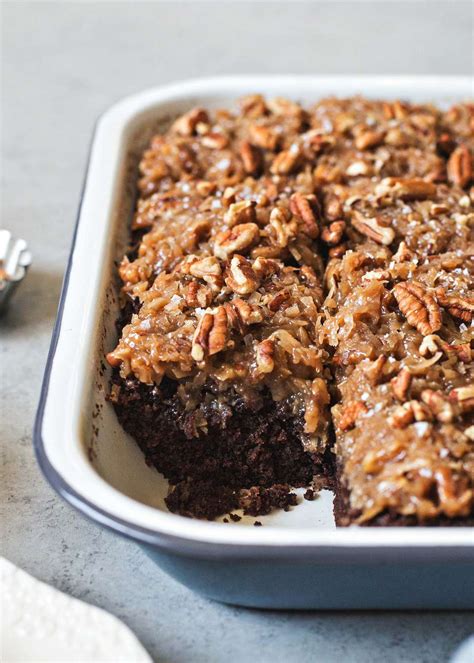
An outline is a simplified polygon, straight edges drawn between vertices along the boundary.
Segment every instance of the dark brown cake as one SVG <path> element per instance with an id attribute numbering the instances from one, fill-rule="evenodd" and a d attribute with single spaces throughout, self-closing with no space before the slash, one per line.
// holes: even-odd
<path id="1" fill-rule="evenodd" d="M 310 485 L 313 480 L 335 488 L 336 524 L 395 525 L 472 523 L 474 479 L 473 248 L 474 194 L 473 188 L 474 106 L 462 103 L 445 112 L 427 105 L 371 101 L 362 98 L 322 100 L 309 110 L 285 99 L 267 100 L 254 94 L 241 100 L 240 111 L 194 109 L 177 120 L 166 134 L 154 137 L 140 164 L 139 198 L 132 228 L 139 237 L 138 250 L 120 263 L 124 302 L 119 344 L 107 357 L 114 370 L 111 397 L 123 427 L 138 441 L 147 461 L 170 479 L 169 509 L 184 515 L 211 519 L 238 508 L 253 516 L 296 504 L 291 488 Z"/>

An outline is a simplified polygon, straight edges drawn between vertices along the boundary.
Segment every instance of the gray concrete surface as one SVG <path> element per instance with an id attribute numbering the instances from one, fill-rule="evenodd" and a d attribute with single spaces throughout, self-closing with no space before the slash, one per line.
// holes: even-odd
<path id="1" fill-rule="evenodd" d="M 372 659 L 394 662 L 445 662 L 460 641 L 474 630 L 473 614 L 413 613 L 283 613 L 251 611 L 219 605 L 199 598 L 158 571 L 134 544 L 115 537 L 83 519 L 55 495 L 36 467 L 31 445 L 32 423 L 74 221 L 91 130 L 97 114 L 119 97 L 152 85 L 186 77 L 235 72 L 382 73 L 472 73 L 472 6 L 469 2 L 239 3 L 113 3 L 33 3 L 3 2 L 2 103 L 3 179 L 2 224 L 28 240 L 34 253 L 34 265 L 10 313 L 0 322 L 1 343 L 2 549 L 5 556 L 39 578 L 75 596 L 110 610 L 131 626 L 158 662 L 333 662 L 364 663 Z"/>

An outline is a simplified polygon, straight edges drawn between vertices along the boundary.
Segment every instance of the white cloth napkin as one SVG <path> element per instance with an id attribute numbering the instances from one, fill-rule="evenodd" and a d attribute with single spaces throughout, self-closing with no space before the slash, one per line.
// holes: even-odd
<path id="1" fill-rule="evenodd" d="M 1 605 L 1 660 L 5 663 L 52 662 L 59 663 L 100 663 L 104 662 L 125 663 L 151 663 L 151 659 L 130 629 L 114 616 L 103 610 L 71 597 L 35 579 L 6 560 L 0 557 Z"/>

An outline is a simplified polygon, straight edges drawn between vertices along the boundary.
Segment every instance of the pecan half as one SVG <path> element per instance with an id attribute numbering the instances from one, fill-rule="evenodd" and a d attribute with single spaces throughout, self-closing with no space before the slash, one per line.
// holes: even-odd
<path id="1" fill-rule="evenodd" d="M 439 286 L 435 291 L 436 298 L 439 304 L 448 311 L 451 316 L 462 320 L 468 324 L 472 321 L 474 314 L 474 298 L 470 298 L 458 296 L 447 295 L 445 289 Z"/>
<path id="2" fill-rule="evenodd" d="M 345 227 L 345 222 L 341 220 L 337 220 L 339 221 L 334 221 L 327 226 L 322 229 L 321 235 L 321 239 L 330 246 L 334 246 L 339 244 L 341 240 L 344 233 Z"/>
<path id="3" fill-rule="evenodd" d="M 258 226 L 254 223 L 238 224 L 231 229 L 218 233 L 215 239 L 214 246 L 214 254 L 218 257 L 225 260 L 231 255 L 249 248 L 256 242 L 260 234 Z"/>
<path id="4" fill-rule="evenodd" d="M 243 141 L 240 146 L 240 154 L 243 164 L 245 172 L 249 174 L 256 174 L 260 170 L 262 163 L 262 156 L 258 148 L 253 145 L 248 141 Z"/>
<path id="5" fill-rule="evenodd" d="M 352 225 L 361 233 L 380 244 L 384 245 L 388 245 L 392 243 L 395 237 L 395 232 L 393 228 L 381 225 L 379 217 L 366 218 L 359 212 L 355 211 L 351 218 Z"/>
<path id="6" fill-rule="evenodd" d="M 354 428 L 357 419 L 359 415 L 366 413 L 368 410 L 365 404 L 361 401 L 351 401 L 345 407 L 342 413 L 338 426 L 341 431 L 346 431 Z"/>
<path id="7" fill-rule="evenodd" d="M 394 394 L 397 399 L 402 402 L 406 401 L 408 392 L 411 384 L 412 379 L 412 375 L 410 371 L 407 367 L 403 367 L 400 371 L 397 376 L 392 379 L 390 383 Z"/>
<path id="8" fill-rule="evenodd" d="M 225 348 L 228 336 L 228 327 L 227 314 L 224 306 L 219 306 L 214 312 L 206 311 L 200 319 L 193 337 L 191 353 L 193 359 L 198 362 L 203 361 L 206 354 L 210 356 L 219 352 Z"/>
<path id="9" fill-rule="evenodd" d="M 317 238 L 319 231 L 318 221 L 319 217 L 319 206 L 315 195 L 304 195 L 299 192 L 295 192 L 290 199 L 290 211 L 296 216 L 302 219 L 305 227 L 306 234 L 313 239 Z"/>
<path id="10" fill-rule="evenodd" d="M 441 313 L 439 306 L 433 296 L 418 282 L 413 281 L 398 283 L 392 291 L 397 301 L 401 312 L 403 313 L 409 324 L 416 328 L 422 335 L 426 336 L 432 334 L 440 329 L 442 324 Z"/>
<path id="11" fill-rule="evenodd" d="M 250 263 L 246 258 L 240 255 L 234 255 L 231 260 L 227 275 L 225 279 L 226 284 L 235 292 L 242 295 L 249 294 L 255 291 L 259 284 L 259 280 Z"/>
<path id="12" fill-rule="evenodd" d="M 258 372 L 263 373 L 271 373 L 274 369 L 274 343 L 271 339 L 267 339 L 257 344 L 256 356 L 256 360 L 257 368 Z"/>
<path id="13" fill-rule="evenodd" d="M 472 157 L 470 152 L 466 145 L 461 145 L 456 148 L 449 158 L 447 167 L 448 179 L 454 184 L 462 188 L 467 187 L 473 176 Z"/>
<path id="14" fill-rule="evenodd" d="M 195 131 L 198 123 L 209 123 L 209 117 L 205 109 L 198 107 L 192 109 L 177 119 L 172 126 L 172 130 L 183 136 L 191 136 Z"/>

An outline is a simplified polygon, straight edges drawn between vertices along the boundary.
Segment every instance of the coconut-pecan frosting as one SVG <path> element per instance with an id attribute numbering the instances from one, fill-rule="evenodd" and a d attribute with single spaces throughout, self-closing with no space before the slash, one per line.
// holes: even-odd
<path id="1" fill-rule="evenodd" d="M 211 518 L 240 507 L 253 516 L 276 507 L 288 508 L 297 501 L 290 486 L 330 486 L 336 489 L 335 512 L 337 524 L 466 524 L 473 518 L 474 486 L 473 241 L 474 201 L 473 179 L 474 105 L 465 102 L 443 111 L 432 106 L 393 101 L 329 98 L 307 107 L 285 99 L 268 100 L 257 94 L 242 98 L 237 111 L 194 108 L 176 120 L 167 133 L 153 137 L 140 162 L 139 196 L 131 227 L 136 248 L 119 264 L 124 306 L 118 345 L 107 357 L 113 369 L 111 397 L 123 426 L 136 438 L 147 459 L 171 481 L 168 508 L 186 515 Z"/>

